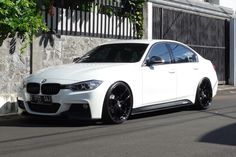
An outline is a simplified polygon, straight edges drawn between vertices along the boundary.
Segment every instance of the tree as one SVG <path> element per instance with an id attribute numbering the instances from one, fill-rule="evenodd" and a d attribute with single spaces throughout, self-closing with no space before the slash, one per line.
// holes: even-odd
<path id="1" fill-rule="evenodd" d="M 11 42 L 11 46 L 10 53 L 14 53 L 15 49 L 15 39 L 17 38 L 21 39 L 22 45 L 20 51 L 23 52 L 27 46 L 31 43 L 34 35 L 41 31 L 47 31 L 47 28 L 43 21 L 43 18 L 41 14 L 41 11 L 37 2 L 37 0 L 0 0 L 0 47 L 6 38 L 12 38 Z M 44 0 L 43 3 L 48 4 L 49 0 Z"/>

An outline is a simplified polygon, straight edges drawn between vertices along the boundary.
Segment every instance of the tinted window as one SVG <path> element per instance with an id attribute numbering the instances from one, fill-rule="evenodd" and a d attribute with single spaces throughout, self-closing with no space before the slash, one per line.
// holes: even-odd
<path id="1" fill-rule="evenodd" d="M 139 62 L 142 57 L 148 45 L 149 44 L 141 44 L 131 43 L 129 44 L 113 44 L 103 45 L 96 48 L 92 50 L 80 59 L 78 62 L 109 62 L 113 63 L 126 62 Z"/>
<path id="2" fill-rule="evenodd" d="M 154 56 L 159 57 L 163 60 L 166 62 L 164 63 L 171 63 L 171 60 L 168 48 L 167 49 L 166 44 L 157 44 L 153 46 L 150 51 L 148 57 L 149 59 Z"/>
<path id="3" fill-rule="evenodd" d="M 195 62 L 197 61 L 197 57 L 196 54 L 186 47 L 183 46 L 178 44 L 172 43 L 173 44 L 169 44 L 172 52 L 176 63 L 182 63 L 191 62 Z"/>

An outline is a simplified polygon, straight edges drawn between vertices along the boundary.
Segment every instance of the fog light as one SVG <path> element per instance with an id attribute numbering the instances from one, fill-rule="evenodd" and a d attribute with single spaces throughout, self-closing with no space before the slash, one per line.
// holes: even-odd
<path id="1" fill-rule="evenodd" d="M 17 98 L 17 103 L 19 108 L 24 109 L 25 109 L 24 102 L 22 100 L 18 100 Z"/>
<path id="2" fill-rule="evenodd" d="M 88 104 L 83 104 L 83 109 L 88 109 L 89 108 Z"/>

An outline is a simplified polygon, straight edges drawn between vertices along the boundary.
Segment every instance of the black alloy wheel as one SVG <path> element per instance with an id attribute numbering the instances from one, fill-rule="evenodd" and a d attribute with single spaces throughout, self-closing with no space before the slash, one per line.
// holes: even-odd
<path id="1" fill-rule="evenodd" d="M 132 93 L 128 85 L 123 82 L 116 82 L 109 88 L 105 97 L 103 109 L 103 120 L 106 122 L 111 123 L 118 124 L 122 123 L 128 119 L 131 113 L 133 104 L 133 98 Z"/>
<path id="2" fill-rule="evenodd" d="M 211 106 L 212 96 L 212 90 L 210 82 L 206 80 L 205 80 L 203 81 L 202 81 L 198 87 L 196 96 L 196 100 L 195 103 L 197 108 L 200 109 L 204 110 L 205 109 L 209 108 L 210 104 Z"/>

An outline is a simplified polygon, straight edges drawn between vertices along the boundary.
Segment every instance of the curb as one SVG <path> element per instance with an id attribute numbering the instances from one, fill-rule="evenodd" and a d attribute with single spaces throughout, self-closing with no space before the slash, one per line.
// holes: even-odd
<path id="1" fill-rule="evenodd" d="M 217 92 L 217 95 L 221 95 L 234 94 L 236 93 L 236 87 L 234 86 L 228 86 L 230 87 L 219 88 Z"/>
<path id="2" fill-rule="evenodd" d="M 221 88 L 222 87 L 218 88 L 218 91 L 222 91 L 231 90 L 236 90 L 236 86 L 231 86 L 227 87 Z"/>
<path id="3" fill-rule="evenodd" d="M 14 113 L 10 113 L 4 114 L 0 114 L 0 119 L 7 117 L 14 117 L 18 116 L 18 113 L 16 112 Z"/>
<path id="4" fill-rule="evenodd" d="M 2 116 L 6 116 L 14 114 L 17 114 L 18 110 L 18 106 L 16 102 L 6 102 L 0 109 L 0 118 Z"/>

